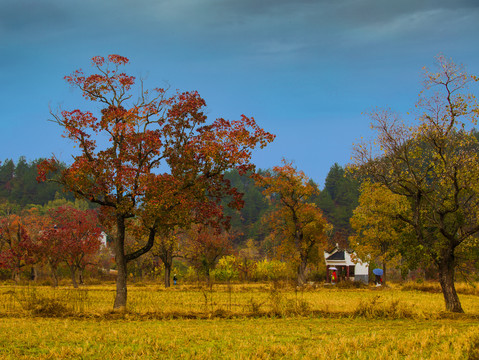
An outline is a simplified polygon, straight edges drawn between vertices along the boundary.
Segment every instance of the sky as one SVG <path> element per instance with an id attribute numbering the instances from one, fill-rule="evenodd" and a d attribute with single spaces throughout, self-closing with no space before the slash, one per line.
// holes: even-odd
<path id="1" fill-rule="evenodd" d="M 364 113 L 375 107 L 389 107 L 403 113 L 413 109 L 422 85 L 423 66 L 433 69 L 436 55 L 442 54 L 465 66 L 469 73 L 479 75 L 479 0 L 473 0 L 134 0 L 0 0 L 0 160 L 25 157 L 29 160 L 54 155 L 68 164 L 74 151 L 72 143 L 61 137 L 61 128 L 51 121 L 50 109 L 87 109 L 78 91 L 69 87 L 62 77 L 80 68 L 88 71 L 92 56 L 118 54 L 129 58 L 128 73 L 144 79 L 147 87 L 166 87 L 183 91 L 197 90 L 206 101 L 208 117 L 238 120 L 242 114 L 253 117 L 261 127 L 278 136 L 268 147 L 254 153 L 253 161 L 263 170 L 280 164 L 282 158 L 292 161 L 321 187 L 330 168 L 335 162 L 343 166 L 349 163 L 353 144 L 361 138 L 370 136 L 370 121 Z"/>

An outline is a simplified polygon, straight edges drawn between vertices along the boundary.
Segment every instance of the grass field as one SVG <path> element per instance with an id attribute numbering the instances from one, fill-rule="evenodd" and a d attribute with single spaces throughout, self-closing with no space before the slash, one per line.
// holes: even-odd
<path id="1" fill-rule="evenodd" d="M 129 311 L 119 314 L 111 311 L 115 285 L 109 284 L 76 290 L 66 287 L 55 289 L 44 287 L 0 286 L 0 359 L 83 359 L 126 358 L 247 359 L 251 358 L 268 359 L 286 358 L 293 359 L 479 359 L 479 297 L 474 288 L 464 288 L 460 296 L 466 315 L 456 315 L 445 313 L 442 295 L 433 288 L 402 288 L 397 286 L 389 289 L 342 289 L 327 287 L 298 291 L 292 288 L 261 284 L 205 287 L 199 286 L 181 286 L 166 290 L 156 285 L 130 286 L 129 291 Z"/>

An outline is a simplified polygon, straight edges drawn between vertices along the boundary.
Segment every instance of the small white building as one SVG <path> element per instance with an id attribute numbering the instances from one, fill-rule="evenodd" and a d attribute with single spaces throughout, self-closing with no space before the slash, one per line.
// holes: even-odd
<path id="1" fill-rule="evenodd" d="M 337 281 L 346 280 L 357 281 L 361 281 L 368 284 L 369 280 L 369 264 L 360 260 L 353 252 L 346 250 L 342 250 L 336 247 L 329 252 L 324 251 L 324 255 L 326 266 L 326 273 L 327 281 L 331 283 L 331 276 L 335 270 Z M 354 261 L 351 259 L 354 258 Z"/>
<path id="2" fill-rule="evenodd" d="M 107 248 L 107 235 L 103 230 L 100 235 L 100 239 L 101 243 L 104 248 Z"/>

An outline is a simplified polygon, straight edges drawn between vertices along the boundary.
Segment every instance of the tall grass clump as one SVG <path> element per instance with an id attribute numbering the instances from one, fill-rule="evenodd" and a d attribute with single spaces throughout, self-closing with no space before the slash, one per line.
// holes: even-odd
<path id="1" fill-rule="evenodd" d="M 24 310 L 34 316 L 49 317 L 63 317 L 72 315 L 72 310 L 64 304 L 64 302 L 54 296 L 39 293 L 35 288 L 27 288 L 26 290 L 18 293 L 18 299 Z"/>
<path id="2" fill-rule="evenodd" d="M 476 334 L 475 336 L 468 341 L 469 345 L 467 351 L 467 359 L 472 360 L 479 360 L 479 334 Z"/>
<path id="3" fill-rule="evenodd" d="M 3 307 L 7 312 L 12 313 L 22 312 L 32 316 L 51 317 L 65 317 L 77 314 L 83 314 L 88 310 L 90 301 L 88 290 L 84 289 L 75 289 L 55 290 L 29 286 L 25 287 L 14 288 L 2 293 Z"/>
<path id="4" fill-rule="evenodd" d="M 397 300 L 384 301 L 381 296 L 377 295 L 371 299 L 364 301 L 360 301 L 357 307 L 353 312 L 352 315 L 358 317 L 364 317 L 370 319 L 399 319 L 414 318 L 419 316 L 419 314 L 412 311 Z"/>

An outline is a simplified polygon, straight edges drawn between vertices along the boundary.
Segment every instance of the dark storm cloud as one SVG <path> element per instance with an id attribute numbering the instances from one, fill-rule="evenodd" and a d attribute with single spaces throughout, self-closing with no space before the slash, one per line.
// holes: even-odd
<path id="1" fill-rule="evenodd" d="M 53 1 L 35 1 L 17 0 L 15 1 L 6 1 L 0 2 L 0 30 L 12 36 L 26 32 L 30 33 L 39 31 L 42 32 L 51 30 L 57 27 L 63 27 L 67 25 L 71 19 L 68 9 L 61 5 L 63 2 Z"/>
<path id="2" fill-rule="evenodd" d="M 347 29 L 366 24 L 378 22 L 386 23 L 395 21 L 400 18 L 436 11 L 457 13 L 462 12 L 476 13 L 479 8 L 479 1 L 471 0 L 448 1 L 442 0 L 437 1 L 405 0 L 400 1 L 368 0 L 219 0 L 104 0 L 100 1 L 84 0 L 80 2 L 68 0 L 51 0 L 39 1 L 18 0 L 0 2 L 0 26 L 4 31 L 13 32 L 34 28 L 40 31 L 54 27 L 60 27 L 73 22 L 84 22 L 93 27 L 104 30 L 116 24 L 110 31 L 134 30 L 125 26 L 133 23 L 140 28 L 154 23 L 161 29 L 169 27 L 180 33 L 194 28 L 199 31 L 199 35 L 210 32 L 252 31 L 273 26 L 278 33 L 287 33 L 300 25 L 306 30 L 313 28 L 333 28 L 341 26 Z"/>
<path id="3" fill-rule="evenodd" d="M 479 9 L 479 1 L 470 0 L 448 1 L 443 0 L 435 1 L 408 0 L 396 1 L 374 0 L 180 0 L 112 0 L 92 1 L 50 0 L 40 1 L 15 0 L 0 3 L 0 27 L 2 34 L 19 39 L 40 38 L 74 29 L 89 34 L 97 34 L 101 36 L 131 37 L 135 34 L 146 40 L 158 41 L 167 36 L 199 46 L 215 43 L 224 51 L 229 49 L 251 55 L 300 53 L 309 50 L 325 50 L 342 45 L 352 46 L 366 42 L 406 38 L 414 31 L 439 31 L 438 26 L 460 19 L 461 24 L 475 24 Z"/>
<path id="4" fill-rule="evenodd" d="M 351 47 L 371 42 L 387 43 L 389 41 L 413 41 L 419 36 L 447 32 L 446 36 L 455 37 L 455 27 L 477 29 L 477 18 L 479 18 L 479 1 L 431 1 L 411 0 L 395 1 L 373 0 L 327 0 L 322 1 L 304 0 L 241 0 L 177 0 L 175 1 L 144 1 L 137 11 L 136 16 L 143 17 L 146 23 L 155 23 L 158 27 L 166 29 L 173 27 L 179 37 L 201 41 L 212 41 L 224 46 L 241 47 L 244 53 L 252 55 L 305 53 L 308 57 L 313 52 L 327 52 L 338 47 Z"/>

